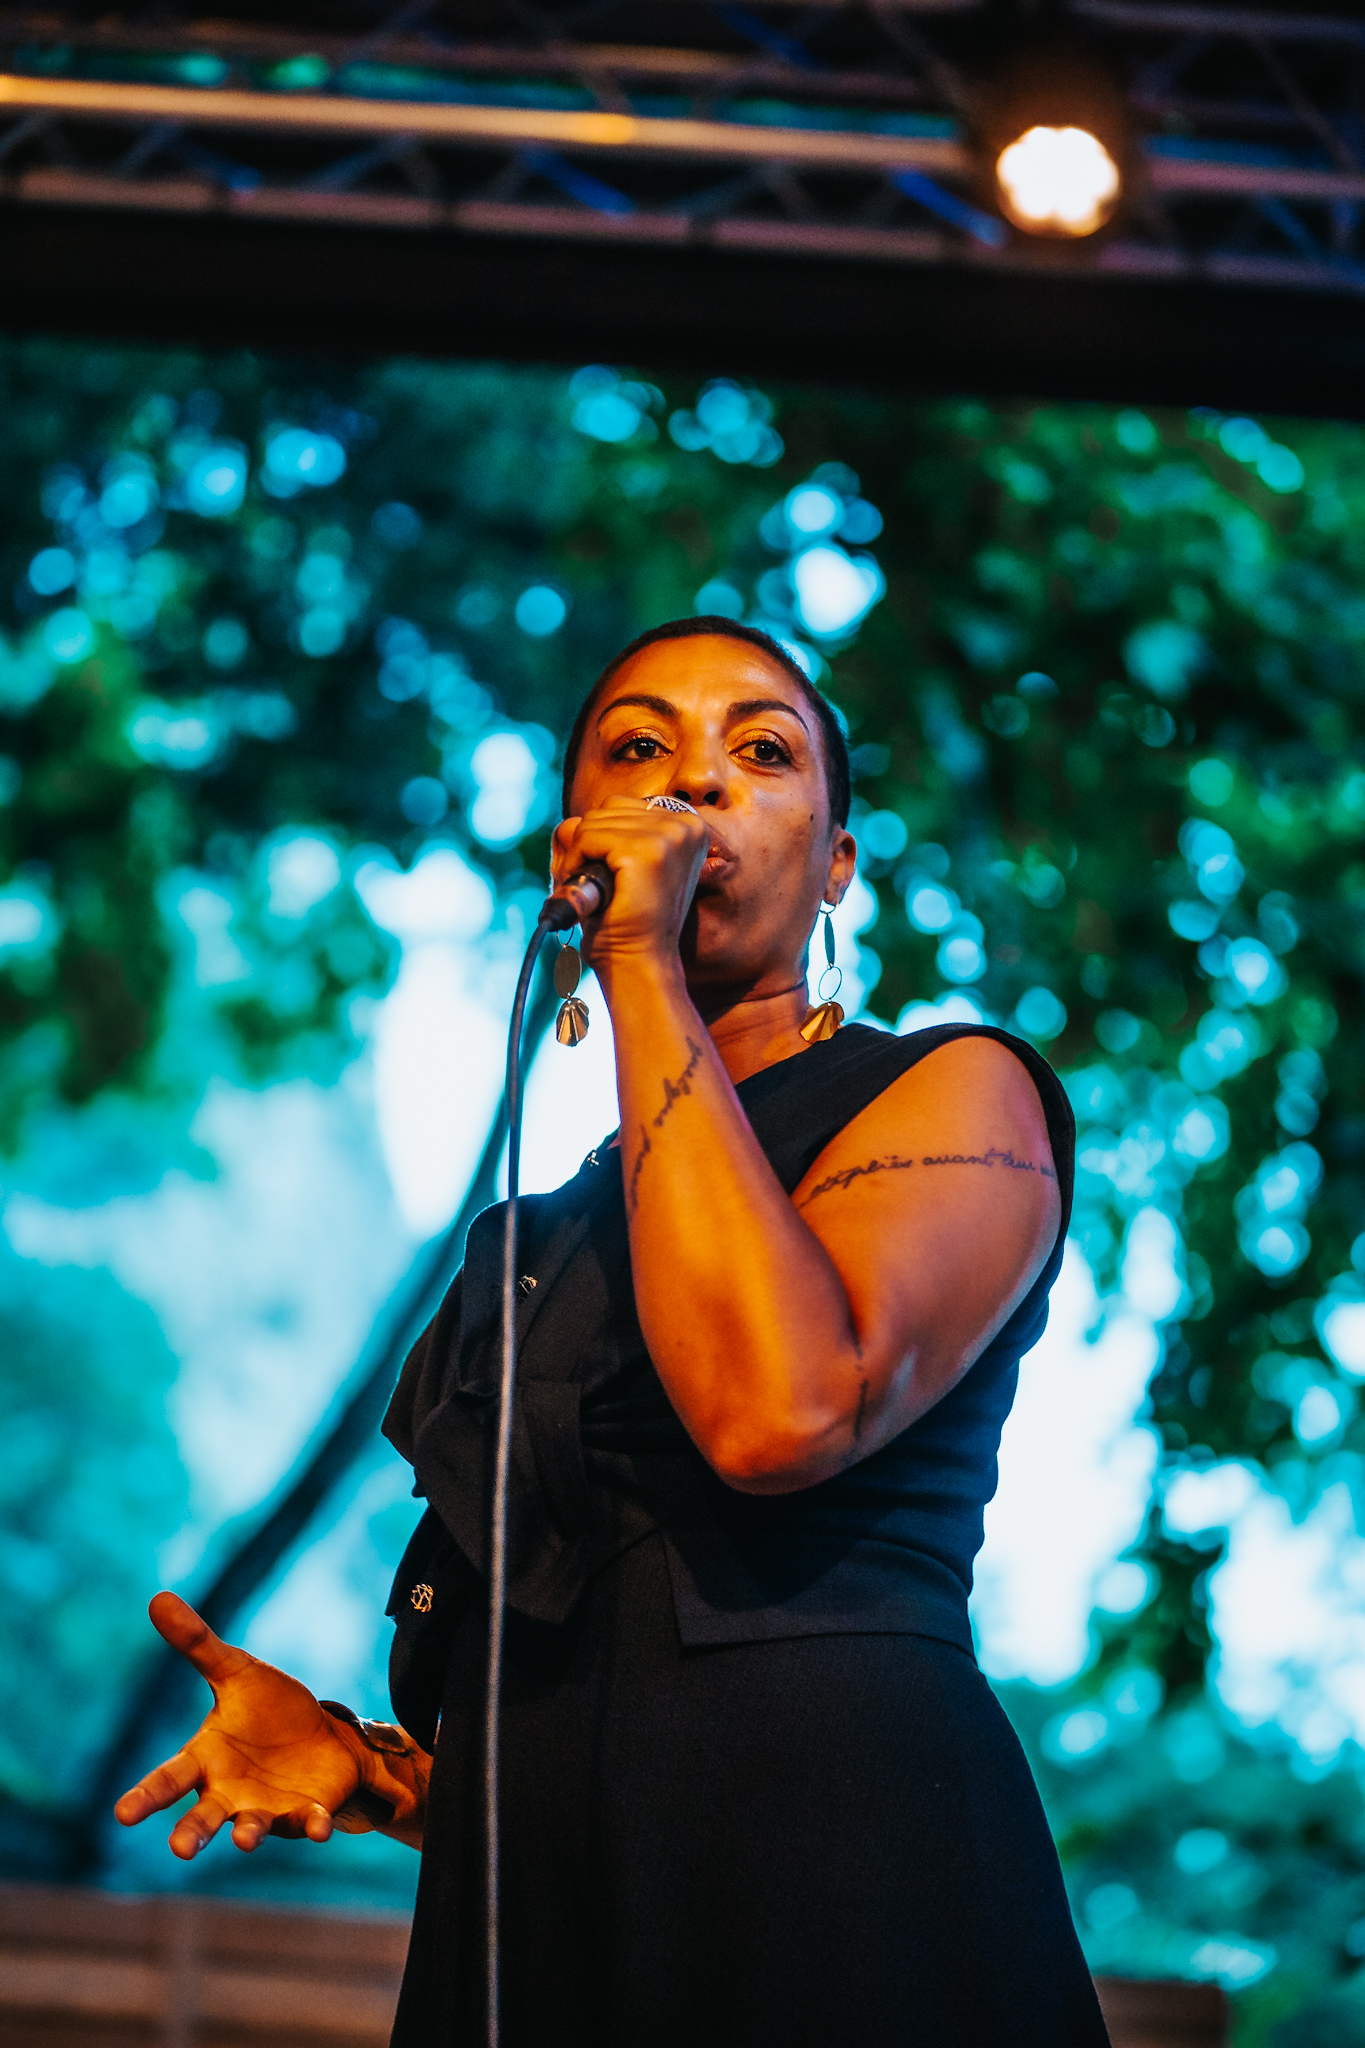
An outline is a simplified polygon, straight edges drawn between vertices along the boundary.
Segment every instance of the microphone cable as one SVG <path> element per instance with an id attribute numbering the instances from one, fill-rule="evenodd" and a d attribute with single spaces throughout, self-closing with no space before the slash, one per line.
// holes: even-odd
<path id="1" fill-rule="evenodd" d="M 609 903 L 615 879 L 604 864 L 592 861 L 545 901 L 524 956 L 516 987 L 509 1026 L 505 1088 L 508 1124 L 507 1196 L 504 1223 L 501 1332 L 502 1354 L 489 1553 L 489 1626 L 484 1739 L 487 2048 L 500 2048 L 500 1944 L 499 1921 L 500 1855 L 499 1811 L 500 1707 L 506 1590 L 508 1501 L 513 1407 L 515 1395 L 518 1207 L 523 1098 L 522 1045 L 525 1010 L 539 952 L 550 930 L 567 930 Z"/>
<path id="2" fill-rule="evenodd" d="M 507 1197 L 504 1224 L 501 1334 L 502 1355 L 492 1508 L 489 1574 L 489 1628 L 484 1743 L 487 2048 L 500 2048 L 499 1986 L 500 1982 L 499 1899 L 500 1852 L 498 1812 L 500 1709 L 506 1579 L 507 1511 L 516 1356 L 515 1312 L 519 1174 L 523 1098 L 522 1041 L 525 1008 L 538 955 L 551 926 L 543 911 L 526 950 L 516 988 L 509 1027 L 505 1087 L 508 1121 Z"/>
<path id="3" fill-rule="evenodd" d="M 501 1330 L 502 1358 L 489 1553 L 489 1625 L 484 1738 L 484 1770 L 487 2048 L 500 2048 L 500 1830 L 498 1800 L 500 1773 L 500 1706 L 505 1627 L 507 1527 L 511 1440 L 516 1371 L 516 1334 L 518 1206 L 523 1097 L 522 1044 L 524 1017 L 535 966 L 543 943 L 551 930 L 567 930 L 608 907 L 616 880 L 607 864 L 590 860 L 546 899 L 526 950 L 518 978 L 509 1024 L 505 1088 L 508 1125 L 507 1199 L 504 1222 Z M 655 794 L 645 800 L 649 808 L 692 813 L 694 806 L 676 797 Z"/>

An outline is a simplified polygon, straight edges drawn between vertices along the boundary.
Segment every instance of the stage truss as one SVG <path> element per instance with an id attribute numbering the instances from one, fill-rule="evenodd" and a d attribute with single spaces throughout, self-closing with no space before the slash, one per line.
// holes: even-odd
<path id="1" fill-rule="evenodd" d="M 68 206 L 360 227 L 371 230 L 637 244 L 1010 272 L 1062 263 L 1068 271 L 1356 295 L 1365 289 L 1365 23 L 1350 16 L 1143 0 L 1073 0 L 1071 15 L 1123 69 L 1141 142 L 1139 181 L 1115 233 L 1061 251 L 1010 231 L 987 204 L 969 136 L 974 86 L 999 39 L 999 11 L 954 0 L 815 0 L 815 4 L 530 4 L 420 5 L 393 10 L 353 7 L 208 21 L 174 11 L 6 10 L 0 17 L 0 201 L 9 208 Z"/>

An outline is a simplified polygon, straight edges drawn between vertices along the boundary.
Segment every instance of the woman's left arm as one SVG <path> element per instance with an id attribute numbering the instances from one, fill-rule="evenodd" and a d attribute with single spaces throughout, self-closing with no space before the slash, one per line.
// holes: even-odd
<path id="1" fill-rule="evenodd" d="M 677 968 L 613 961 L 610 992 L 617 1052 L 622 1158 L 637 1307 L 650 1356 L 688 1432 L 719 1475 L 740 1491 L 780 1493 L 811 1485 L 878 1449 L 943 1397 L 1026 1295 L 1048 1257 L 1060 1222 L 1060 1199 L 1041 1103 L 1026 1069 L 997 1040 L 963 1039 L 937 1049 L 900 1078 L 836 1136 L 790 1198 L 772 1172 Z"/>

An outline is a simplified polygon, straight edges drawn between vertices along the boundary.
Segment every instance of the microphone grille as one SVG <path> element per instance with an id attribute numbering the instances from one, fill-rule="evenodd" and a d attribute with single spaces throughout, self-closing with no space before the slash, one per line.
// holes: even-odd
<path id="1" fill-rule="evenodd" d="M 646 807 L 696 815 L 695 807 L 679 798 L 664 794 L 656 794 L 645 798 Z"/>

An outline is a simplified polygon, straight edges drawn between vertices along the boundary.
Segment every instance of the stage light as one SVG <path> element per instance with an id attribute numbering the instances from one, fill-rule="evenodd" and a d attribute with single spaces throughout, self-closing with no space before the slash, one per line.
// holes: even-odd
<path id="1" fill-rule="evenodd" d="M 995 167 L 1001 211 L 1017 226 L 1029 232 L 1075 237 L 1087 236 L 1103 226 L 1115 211 L 1122 185 L 1118 167 L 1101 140 L 1082 127 L 1034 124 L 1000 153 Z"/>
<path id="2" fill-rule="evenodd" d="M 1111 221 L 1140 176 L 1140 159 L 1125 91 L 1105 56 L 1071 33 L 1046 32 L 1013 43 L 978 93 L 974 123 L 983 186 L 1006 221 L 1033 237 L 1078 241 L 1096 233 Z"/>

